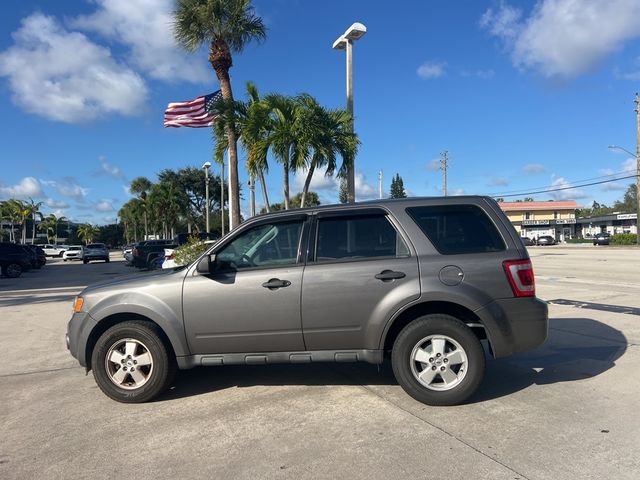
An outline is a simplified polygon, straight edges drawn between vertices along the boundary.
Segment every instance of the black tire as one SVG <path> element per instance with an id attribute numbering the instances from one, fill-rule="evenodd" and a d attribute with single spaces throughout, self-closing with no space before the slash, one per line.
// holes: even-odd
<path id="1" fill-rule="evenodd" d="M 110 261 L 111 260 L 107 257 L 106 259 L 105 257 L 105 263 L 109 263 Z"/>
<path id="2" fill-rule="evenodd" d="M 160 269 L 161 267 L 161 259 L 159 256 L 155 256 L 148 261 L 147 268 L 150 270 Z"/>
<path id="3" fill-rule="evenodd" d="M 173 380 L 176 369 L 175 358 L 170 356 L 170 351 L 163 342 L 158 327 L 149 322 L 139 321 L 128 321 L 113 326 L 100 336 L 92 353 L 91 365 L 96 382 L 101 390 L 112 399 L 124 403 L 142 403 L 152 400 L 168 388 Z M 131 362 L 147 352 L 152 360 L 150 366 L 140 366 L 136 364 L 125 364 L 121 368 L 119 363 L 107 362 L 107 356 L 126 354 L 126 346 L 130 343 L 138 344 L 136 351 Z M 116 384 L 121 369 L 127 369 L 127 365 L 133 369 L 138 368 L 138 376 L 142 375 L 145 380 L 137 387 L 132 373 L 125 373 L 121 385 Z M 123 361 L 129 362 L 126 357 Z"/>
<path id="4" fill-rule="evenodd" d="M 485 357 L 481 343 L 470 328 L 457 318 L 443 314 L 431 314 L 419 318 L 408 324 L 400 333 L 394 342 L 392 354 L 392 365 L 395 377 L 403 389 L 416 400 L 426 404 L 435 406 L 456 405 L 462 403 L 474 393 L 481 383 L 485 368 Z M 422 349 L 430 357 L 423 363 L 412 359 L 414 354 L 425 344 L 430 351 Z M 429 369 L 435 370 L 428 386 L 419 381 L 418 374 L 430 375 Z M 443 350 L 444 354 L 435 356 L 435 344 L 431 341 L 443 342 L 448 350 Z M 452 356 L 459 348 L 463 350 L 456 355 L 466 358 L 464 363 L 455 364 Z M 441 368 L 447 376 L 452 375 L 456 377 L 449 386 L 440 372 Z M 443 363 L 446 357 L 448 362 Z M 452 359 L 450 364 L 448 358 Z"/>
<path id="5" fill-rule="evenodd" d="M 10 278 L 15 278 L 19 277 L 22 273 L 23 269 L 21 265 L 16 263 L 10 263 L 8 264 L 3 266 L 2 269 L 2 274 L 7 277 Z"/>
<path id="6" fill-rule="evenodd" d="M 89 262 L 89 260 L 83 260 L 83 264 L 88 264 Z"/>

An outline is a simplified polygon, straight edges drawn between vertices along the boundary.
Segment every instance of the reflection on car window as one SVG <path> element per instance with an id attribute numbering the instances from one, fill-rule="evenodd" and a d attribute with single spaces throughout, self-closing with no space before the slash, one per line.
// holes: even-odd
<path id="1" fill-rule="evenodd" d="M 409 252 L 406 245 L 395 229 L 384 215 L 379 214 L 348 217 L 325 218 L 319 220 L 317 238 L 316 261 L 328 261 L 342 259 L 350 259 L 384 257 L 399 257 L 408 256 Z"/>
<path id="2" fill-rule="evenodd" d="M 273 267 L 297 264 L 298 247 L 302 230 L 303 220 L 297 221 L 282 222 L 260 225 L 255 227 L 243 233 L 217 253 L 216 262 L 222 270 L 228 269 L 235 270 L 256 267 Z"/>

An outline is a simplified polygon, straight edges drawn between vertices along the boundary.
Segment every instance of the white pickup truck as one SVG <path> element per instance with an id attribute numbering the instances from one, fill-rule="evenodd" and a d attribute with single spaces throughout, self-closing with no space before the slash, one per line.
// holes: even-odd
<path id="1" fill-rule="evenodd" d="M 62 257 L 63 253 L 67 250 L 64 246 L 52 244 L 46 244 L 41 246 L 46 256 L 57 257 Z"/>

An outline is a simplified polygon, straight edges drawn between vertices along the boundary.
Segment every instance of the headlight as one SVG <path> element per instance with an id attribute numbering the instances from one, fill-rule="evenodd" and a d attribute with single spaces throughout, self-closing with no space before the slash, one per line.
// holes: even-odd
<path id="1" fill-rule="evenodd" d="M 82 308 L 84 303 L 84 299 L 81 297 L 75 297 L 73 305 L 73 309 L 74 313 L 78 313 L 82 311 Z"/>

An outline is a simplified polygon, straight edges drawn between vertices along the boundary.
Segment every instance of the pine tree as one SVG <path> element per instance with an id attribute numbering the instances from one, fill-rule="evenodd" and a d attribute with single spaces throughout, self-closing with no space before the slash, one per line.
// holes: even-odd
<path id="1" fill-rule="evenodd" d="M 407 196 L 404 187 L 402 178 L 397 174 L 392 180 L 390 194 L 390 198 L 406 198 Z"/>
<path id="2" fill-rule="evenodd" d="M 340 178 L 339 195 L 339 199 L 340 203 L 348 203 L 348 190 L 346 178 Z"/>

